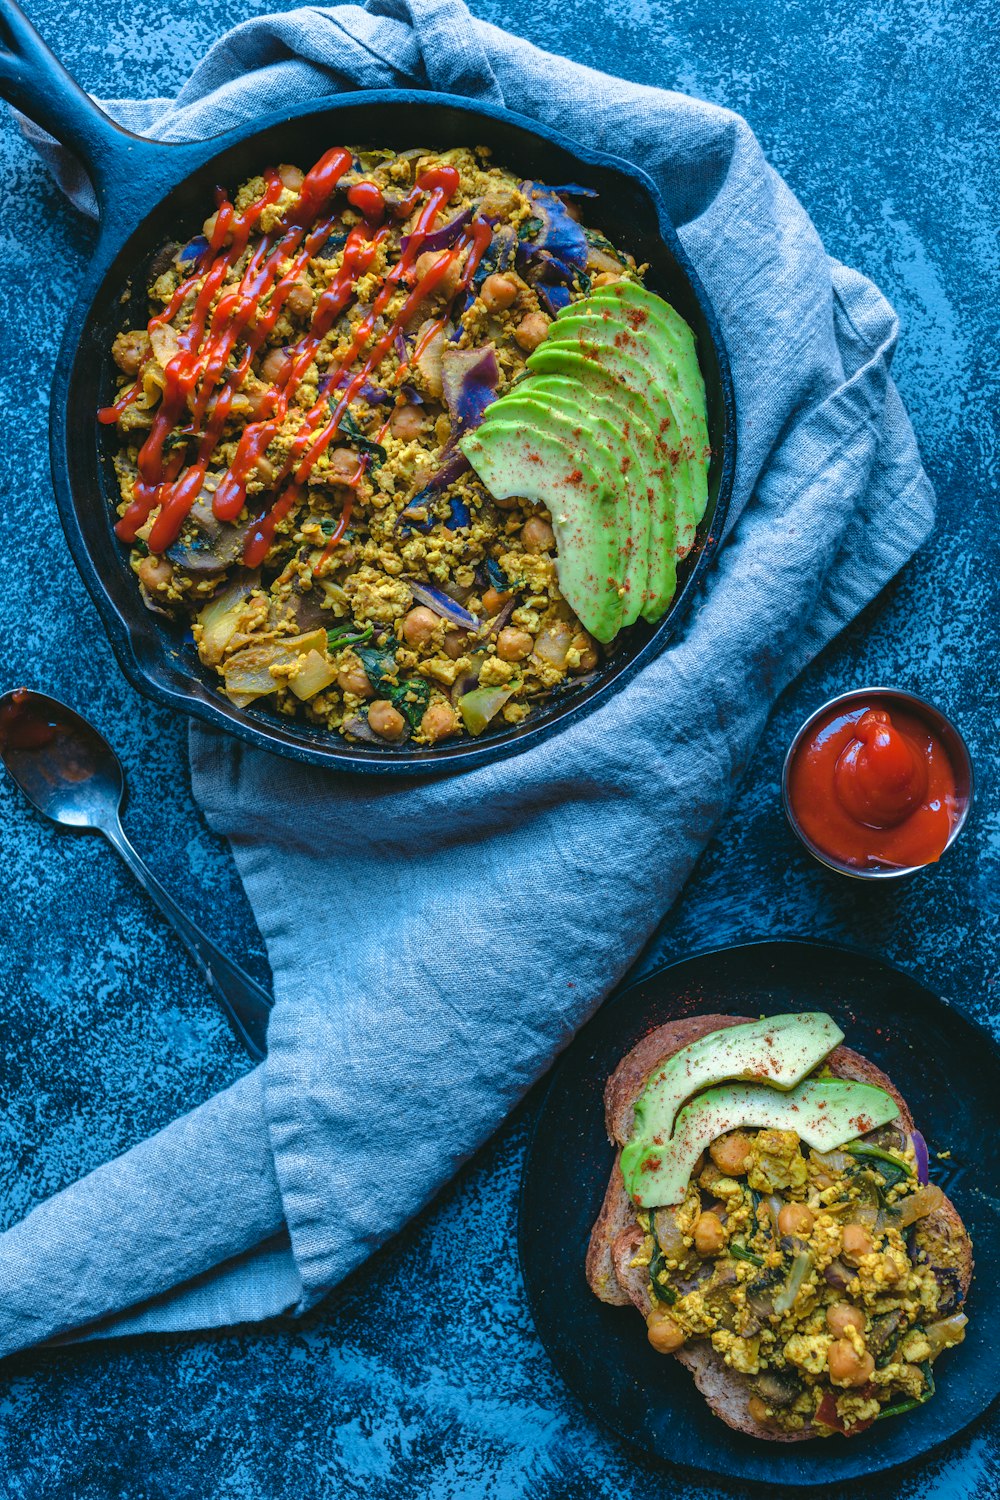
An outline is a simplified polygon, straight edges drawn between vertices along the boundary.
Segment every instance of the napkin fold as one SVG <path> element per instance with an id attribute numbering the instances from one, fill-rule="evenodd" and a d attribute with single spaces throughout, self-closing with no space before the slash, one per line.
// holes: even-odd
<path id="1" fill-rule="evenodd" d="M 269 952 L 276 994 L 266 1063 L 224 1093 L 37 1208 L 0 1239 L 0 1354 L 58 1335 L 223 1325 L 310 1306 L 417 1211 L 494 1129 L 628 968 L 681 886 L 743 775 L 775 697 L 813 655 L 888 581 L 930 532 L 934 503 L 907 417 L 889 375 L 898 326 L 878 289 L 826 255 L 812 224 L 738 115 L 679 94 L 633 85 L 557 58 L 471 17 L 459 0 L 373 0 L 365 7 L 307 8 L 238 25 L 212 48 L 175 101 L 114 102 L 104 107 L 129 126 L 172 140 L 210 134 L 293 99 L 389 85 L 429 86 L 499 103 L 642 165 L 655 180 L 717 312 L 731 357 L 739 418 L 738 474 L 725 545 L 674 643 L 603 707 L 542 745 L 474 773 L 423 780 L 348 777 L 286 763 L 195 725 L 190 732 L 193 788 L 213 828 L 228 837 Z M 66 158 L 39 142 L 82 207 L 88 189 Z"/>

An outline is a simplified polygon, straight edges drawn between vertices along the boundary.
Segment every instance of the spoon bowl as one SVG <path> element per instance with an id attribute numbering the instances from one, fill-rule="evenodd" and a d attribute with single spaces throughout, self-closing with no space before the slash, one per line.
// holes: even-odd
<path id="1" fill-rule="evenodd" d="M 45 694 L 21 688 L 0 696 L 0 757 L 13 781 L 40 813 L 66 828 L 104 830 L 118 818 L 125 794 L 125 772 L 115 752 L 99 732 L 75 711 Z"/>
<path id="2" fill-rule="evenodd" d="M 67 830 L 100 832 L 108 839 L 181 938 L 228 1018 L 234 1032 L 251 1056 L 259 1060 L 265 1055 L 267 1024 L 272 1002 L 268 993 L 227 956 L 190 918 L 155 877 L 126 836 L 119 817 L 126 797 L 125 773 L 121 761 L 102 735 L 81 715 L 52 697 L 22 687 L 0 695 L 0 757 L 9 776 L 40 814 Z"/>

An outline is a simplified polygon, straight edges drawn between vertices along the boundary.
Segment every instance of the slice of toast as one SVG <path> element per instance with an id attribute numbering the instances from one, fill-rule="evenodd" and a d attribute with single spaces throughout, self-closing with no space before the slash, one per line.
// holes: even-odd
<path id="1" fill-rule="evenodd" d="M 755 1019 L 743 1016 L 703 1015 L 670 1022 L 649 1032 L 623 1058 L 607 1082 L 604 1093 L 605 1117 L 609 1140 L 618 1148 L 602 1207 L 592 1230 L 586 1258 L 586 1277 L 593 1292 L 605 1302 L 617 1305 L 632 1303 L 645 1318 L 651 1309 L 646 1267 L 631 1265 L 645 1237 L 637 1219 L 637 1209 L 626 1191 L 620 1167 L 621 1147 L 627 1142 L 634 1123 L 634 1107 L 651 1073 L 672 1055 L 705 1035 Z M 728 1367 L 706 1338 L 685 1345 L 674 1355 L 691 1373 L 713 1412 L 734 1429 L 768 1441 L 793 1442 L 819 1435 L 812 1425 L 792 1434 L 759 1424 L 749 1414 L 748 1401 L 751 1394 L 747 1377 Z M 973 1268 L 972 1246 L 964 1223 L 949 1199 L 923 1221 L 925 1231 L 958 1249 L 958 1272 L 962 1304 L 967 1294 Z M 850 1048 L 839 1046 L 824 1061 L 835 1076 L 870 1083 L 888 1091 L 900 1110 L 899 1123 L 907 1132 L 915 1129 L 911 1113 L 897 1089 L 882 1071 Z"/>

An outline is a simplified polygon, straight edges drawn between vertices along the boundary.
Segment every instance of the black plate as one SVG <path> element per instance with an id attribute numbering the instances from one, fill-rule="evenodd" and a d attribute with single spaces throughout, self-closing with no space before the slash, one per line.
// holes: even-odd
<path id="1" fill-rule="evenodd" d="M 646 1452 L 708 1475 L 799 1486 L 829 1484 L 915 1461 L 985 1412 L 1000 1386 L 1000 1291 L 993 1273 L 1000 1249 L 1000 1153 L 995 1149 L 1000 1053 L 991 1038 L 911 976 L 872 956 L 823 944 L 770 941 L 701 954 L 650 974 L 606 1004 L 575 1040 L 556 1068 L 535 1123 L 521 1184 L 519 1255 L 537 1331 L 559 1373 L 592 1413 Z M 804 1009 L 825 1009 L 841 1024 L 847 1043 L 882 1067 L 899 1087 L 930 1147 L 933 1179 L 951 1195 L 972 1236 L 978 1269 L 968 1299 L 969 1326 L 964 1344 L 940 1356 L 937 1395 L 916 1413 L 878 1423 L 859 1436 L 788 1444 L 762 1442 L 735 1432 L 713 1416 L 684 1367 L 651 1351 L 635 1309 L 606 1306 L 591 1294 L 584 1278 L 584 1257 L 590 1230 L 599 1210 L 614 1156 L 604 1131 L 602 1093 L 605 1080 L 623 1055 L 652 1027 L 683 1016 L 707 1012 L 761 1014 Z M 952 1151 L 947 1162 L 935 1162 L 934 1152 Z"/>

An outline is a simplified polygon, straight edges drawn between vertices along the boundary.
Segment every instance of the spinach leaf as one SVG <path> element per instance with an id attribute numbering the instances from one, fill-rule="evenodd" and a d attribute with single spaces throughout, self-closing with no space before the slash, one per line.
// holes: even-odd
<path id="1" fill-rule="evenodd" d="M 510 587 L 507 575 L 494 558 L 488 557 L 485 564 L 487 576 L 492 587 L 499 593 L 506 593 Z"/>
<path id="2" fill-rule="evenodd" d="M 653 1297 L 659 1302 L 667 1306 L 674 1305 L 677 1300 L 677 1292 L 669 1285 L 668 1278 L 669 1274 L 666 1261 L 655 1230 L 654 1215 L 651 1211 L 648 1217 L 649 1231 L 653 1239 L 653 1249 L 649 1269 L 650 1286 Z"/>
<path id="3" fill-rule="evenodd" d="M 424 678 L 414 677 L 386 689 L 386 696 L 393 705 L 403 716 L 413 729 L 417 729 L 428 704 L 430 695 L 430 687 Z"/>
<path id="4" fill-rule="evenodd" d="M 345 437 L 363 454 L 369 455 L 373 468 L 385 461 L 387 454 L 384 446 L 368 438 L 362 430 L 349 409 L 343 413 L 339 423 L 339 432 Z M 331 395 L 329 399 L 330 410 L 335 410 L 338 403 L 336 396 Z"/>
<path id="5" fill-rule="evenodd" d="M 390 636 L 388 644 L 358 646 L 357 654 L 361 660 L 368 678 L 376 692 L 388 697 L 390 689 L 398 688 L 395 655 L 395 642 Z"/>

